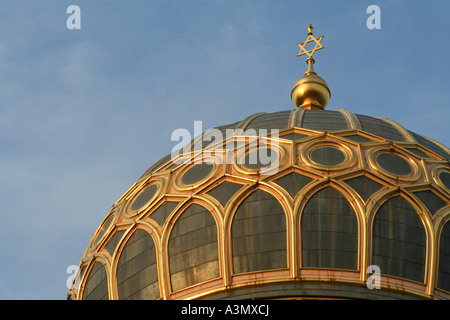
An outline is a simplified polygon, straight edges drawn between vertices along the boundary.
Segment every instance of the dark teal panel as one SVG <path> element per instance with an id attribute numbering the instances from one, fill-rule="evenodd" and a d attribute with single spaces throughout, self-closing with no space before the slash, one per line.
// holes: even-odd
<path id="1" fill-rule="evenodd" d="M 126 230 L 120 230 L 114 233 L 114 234 L 108 242 L 105 247 L 105 248 L 110 254 L 112 256 L 117 246 L 125 231 Z"/>
<path id="2" fill-rule="evenodd" d="M 261 129 L 272 129 L 282 130 L 288 128 L 290 113 L 291 115 L 291 111 L 278 111 L 280 112 L 269 113 L 263 114 L 255 118 L 246 126 L 245 130 L 252 129 L 258 130 Z"/>
<path id="3" fill-rule="evenodd" d="M 225 181 L 208 192 L 208 194 L 215 198 L 220 202 L 223 207 L 225 207 L 231 197 L 234 196 L 237 191 L 242 188 L 242 185 L 233 183 L 226 181 Z"/>
<path id="4" fill-rule="evenodd" d="M 118 262 L 117 271 L 117 280 L 119 299 L 124 300 L 154 300 L 160 297 L 158 278 L 156 254 L 156 250 L 152 237 L 145 231 L 138 228 L 128 240 L 122 252 Z"/>
<path id="5" fill-rule="evenodd" d="M 298 192 L 310 182 L 312 181 L 312 179 L 299 174 L 294 172 L 291 173 L 283 177 L 276 180 L 275 181 L 275 182 L 287 191 L 291 196 L 293 199 L 297 194 Z"/>
<path id="6" fill-rule="evenodd" d="M 406 160 L 399 156 L 395 154 L 391 153 L 381 153 L 376 159 L 377 164 L 385 170 L 395 175 L 403 176 L 411 174 L 412 170 L 411 166 Z"/>
<path id="7" fill-rule="evenodd" d="M 108 293 L 107 276 L 105 266 L 104 268 L 103 264 L 97 261 L 94 265 L 89 274 L 85 284 L 85 288 L 83 294 L 83 300 L 109 300 Z"/>
<path id="8" fill-rule="evenodd" d="M 302 123 L 302 128 L 309 129 L 319 131 L 330 132 L 350 129 L 347 121 L 345 117 L 341 112 L 332 110 L 305 110 Z"/>
<path id="9" fill-rule="evenodd" d="M 95 238 L 95 244 L 93 245 L 98 245 L 98 244 L 102 239 L 102 238 L 105 234 L 106 230 L 107 232 L 109 228 L 112 224 L 115 218 L 115 215 L 111 215 L 107 220 L 102 226 L 98 234 Z"/>
<path id="10" fill-rule="evenodd" d="M 413 194 L 418 197 L 428 209 L 433 216 L 438 210 L 447 205 L 447 203 L 439 197 L 429 190 L 424 191 L 416 192 Z"/>
<path id="11" fill-rule="evenodd" d="M 192 204 L 186 209 L 176 221 L 170 235 L 168 246 L 169 264 L 171 279 L 172 290 L 177 291 L 191 285 L 220 277 L 218 258 L 217 227 L 214 219 L 211 213 L 204 207 L 196 204 Z"/>
<path id="12" fill-rule="evenodd" d="M 361 197 L 364 201 L 367 201 L 376 191 L 380 190 L 383 186 L 380 184 L 365 176 L 361 176 L 353 178 L 344 181 L 347 184 L 355 190 Z"/>
<path id="13" fill-rule="evenodd" d="M 450 292 L 450 222 L 447 222 L 444 227 L 441 234 L 440 241 L 439 263 L 438 280 L 437 287 L 444 290 Z"/>
<path id="14" fill-rule="evenodd" d="M 312 160 L 318 164 L 325 166 L 336 166 L 340 164 L 345 161 L 346 155 L 342 151 L 337 148 L 329 146 L 323 146 L 315 149 L 310 152 L 310 156 Z"/>
<path id="15" fill-rule="evenodd" d="M 409 131 L 413 136 L 419 144 L 439 155 L 442 156 L 447 159 L 450 159 L 450 154 L 449 154 L 444 150 L 433 142 L 429 140 L 425 137 L 413 132 Z"/>
<path id="16" fill-rule="evenodd" d="M 385 202 L 381 207 L 376 214 L 373 225 L 373 253 L 372 264 L 379 266 L 382 274 L 396 276 L 420 282 L 424 281 L 425 260 L 426 248 L 426 236 L 424 227 L 416 211 L 399 195 Z"/>
<path id="17" fill-rule="evenodd" d="M 444 171 L 439 174 L 439 178 L 441 181 L 450 192 L 450 173 L 445 171 Z"/>
<path id="18" fill-rule="evenodd" d="M 200 181 L 205 178 L 210 174 L 214 167 L 214 165 L 206 162 L 198 164 L 197 164 L 192 167 L 188 170 L 186 171 L 182 177 L 182 183 L 188 185 L 194 184 Z"/>
<path id="19" fill-rule="evenodd" d="M 280 138 L 287 139 L 294 141 L 305 138 L 306 137 L 307 137 L 306 135 L 295 133 L 292 133 L 285 135 Z"/>
<path id="20" fill-rule="evenodd" d="M 150 216 L 150 218 L 154 219 L 160 226 L 163 226 L 167 218 L 172 212 L 179 203 L 177 202 L 168 201 L 164 203 L 153 212 Z"/>
<path id="21" fill-rule="evenodd" d="M 431 158 L 431 157 L 420 150 L 416 148 L 406 148 L 406 150 L 407 150 L 418 156 L 422 158 Z"/>
<path id="22" fill-rule="evenodd" d="M 238 160 L 240 164 L 243 164 L 247 168 L 253 170 L 257 170 L 262 169 L 271 165 L 277 161 L 278 161 L 280 156 L 278 152 L 274 149 L 263 147 L 261 148 L 255 148 L 246 153 L 244 157 Z"/>
<path id="23" fill-rule="evenodd" d="M 330 187 L 326 187 L 315 194 L 307 203 L 301 218 L 301 229 L 302 267 L 327 268 L 350 269 L 357 269 L 358 231 L 357 219 L 354 211 L 345 197 L 337 191 Z"/>
<path id="24" fill-rule="evenodd" d="M 264 270 L 287 268 L 286 221 L 284 210 L 278 200 L 269 194 L 261 190 L 257 190 L 243 201 L 238 208 L 234 216 L 231 229 L 233 262 L 234 273 L 241 273 Z"/>
<path id="25" fill-rule="evenodd" d="M 373 134 L 390 141 L 406 141 L 404 136 L 394 127 L 388 123 L 380 119 L 363 115 L 357 114 L 356 115 L 361 125 L 362 130 L 366 131 Z"/>
<path id="26" fill-rule="evenodd" d="M 156 193 L 158 189 L 157 185 L 153 184 L 145 188 L 136 198 L 133 202 L 131 208 L 131 210 L 136 211 L 140 209 L 144 206 L 153 198 Z"/>
<path id="27" fill-rule="evenodd" d="M 358 135 L 354 134 L 356 135 L 352 135 L 344 136 L 344 138 L 349 139 L 356 142 L 361 143 L 369 142 L 373 141 L 365 137 Z"/>

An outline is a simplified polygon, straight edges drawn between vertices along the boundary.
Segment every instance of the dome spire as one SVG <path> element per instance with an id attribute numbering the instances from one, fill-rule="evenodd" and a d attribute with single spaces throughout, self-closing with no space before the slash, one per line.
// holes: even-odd
<path id="1" fill-rule="evenodd" d="M 331 93 L 326 82 L 320 77 L 316 73 L 313 66 L 315 62 L 313 56 L 316 51 L 324 48 L 321 42 L 324 36 L 316 37 L 313 36 L 314 27 L 310 24 L 308 27 L 308 36 L 305 42 L 298 43 L 300 51 L 297 56 L 307 55 L 308 57 L 306 61 L 308 68 L 303 77 L 296 82 L 291 92 L 291 98 L 295 106 L 307 109 L 324 109 L 328 103 Z M 306 46 L 310 43 L 316 44 L 312 50 L 307 50 Z"/>

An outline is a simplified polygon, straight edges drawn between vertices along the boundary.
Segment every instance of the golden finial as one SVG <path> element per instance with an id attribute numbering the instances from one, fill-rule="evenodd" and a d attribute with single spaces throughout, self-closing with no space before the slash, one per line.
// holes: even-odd
<path id="1" fill-rule="evenodd" d="M 300 47 L 300 51 L 297 56 L 307 55 L 308 59 L 306 61 L 308 65 L 308 68 L 303 77 L 298 80 L 294 86 L 291 93 L 291 97 L 296 107 L 302 107 L 308 109 L 324 109 L 328 103 L 331 93 L 325 81 L 320 77 L 317 74 L 314 70 L 313 65 L 315 62 L 313 56 L 316 51 L 324 48 L 321 42 L 324 36 L 316 37 L 313 36 L 313 27 L 311 24 L 307 27 L 308 35 L 306 41 L 296 44 Z M 312 42 L 316 44 L 312 50 L 306 50 L 306 45 Z"/>

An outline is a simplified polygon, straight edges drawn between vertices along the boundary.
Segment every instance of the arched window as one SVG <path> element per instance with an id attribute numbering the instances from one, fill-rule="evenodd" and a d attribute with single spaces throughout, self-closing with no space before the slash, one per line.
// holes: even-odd
<path id="1" fill-rule="evenodd" d="M 323 268 L 357 269 L 358 245 L 358 224 L 355 212 L 345 197 L 339 192 L 331 187 L 326 187 L 312 196 L 308 201 L 301 216 L 301 231 L 302 267 Z"/>
<path id="2" fill-rule="evenodd" d="M 231 228 L 233 264 L 234 273 L 242 273 L 262 270 L 287 268 L 286 219 L 284 211 L 278 200 L 271 195 L 261 190 L 257 190 L 244 200 L 238 208 L 234 216 Z"/>
<path id="3" fill-rule="evenodd" d="M 378 210 L 375 216 L 373 224 L 373 249 L 372 264 L 379 266 L 381 273 L 389 275 L 396 276 L 422 282 L 424 282 L 424 278 L 426 247 L 426 235 L 424 227 L 418 214 L 404 198 L 396 196 L 383 204 Z"/>
<path id="4" fill-rule="evenodd" d="M 83 293 L 83 300 L 107 300 L 109 299 L 108 295 L 107 276 L 106 270 L 104 266 L 100 261 L 96 261 L 89 273 L 89 275 L 86 281 L 85 286 Z"/>
<path id="5" fill-rule="evenodd" d="M 437 287 L 450 292 L 450 222 L 447 222 L 444 227 L 441 234 L 440 239 L 439 265 L 438 280 Z"/>
<path id="6" fill-rule="evenodd" d="M 118 262 L 117 271 L 117 280 L 119 299 L 126 300 L 145 300 L 158 299 L 160 296 L 158 281 L 158 276 L 156 254 L 154 242 L 149 233 L 141 229 L 137 229 L 127 241 L 123 249 Z"/>
<path id="7" fill-rule="evenodd" d="M 218 255 L 217 228 L 214 218 L 207 208 L 197 204 L 191 204 L 177 219 L 171 232 L 168 244 L 169 267 L 172 290 L 176 291 L 191 285 L 216 278 L 220 277 Z"/>

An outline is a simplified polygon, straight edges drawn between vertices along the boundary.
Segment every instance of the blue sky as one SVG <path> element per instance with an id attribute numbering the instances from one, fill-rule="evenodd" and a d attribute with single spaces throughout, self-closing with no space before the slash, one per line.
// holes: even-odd
<path id="1" fill-rule="evenodd" d="M 78 264 L 91 236 L 113 204 L 149 166 L 170 152 L 175 143 L 170 140 L 172 130 L 185 128 L 192 132 L 194 120 L 202 120 L 204 129 L 237 121 L 257 112 L 275 112 L 294 108 L 289 96 L 292 86 L 306 69 L 305 57 L 297 58 L 297 43 L 306 40 L 308 24 L 313 24 L 315 36 L 325 35 L 322 44 L 326 47 L 315 54 L 315 70 L 328 82 L 332 95 L 327 109 L 347 108 L 355 113 L 391 118 L 407 128 L 450 146 L 448 123 L 450 119 L 449 24 L 450 2 L 444 0 L 422 1 L 404 1 L 196 0 L 84 0 L 16 0 L 0 0 L 0 197 L 2 204 L 0 219 L 0 299 L 66 299 L 67 266 Z M 81 8 L 81 30 L 70 30 L 66 28 L 67 6 L 75 4 Z M 381 8 L 381 30 L 368 30 L 366 8 L 373 3 Z"/>

